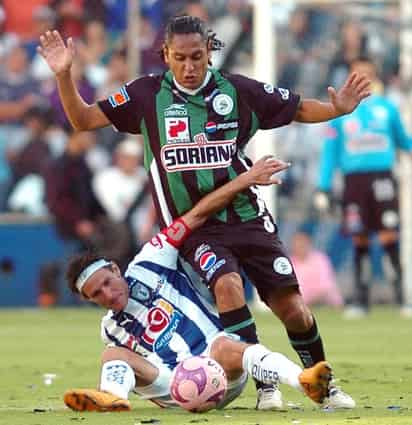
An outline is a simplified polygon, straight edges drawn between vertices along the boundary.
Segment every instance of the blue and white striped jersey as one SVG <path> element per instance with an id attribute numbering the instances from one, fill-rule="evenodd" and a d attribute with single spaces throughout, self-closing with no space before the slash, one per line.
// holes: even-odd
<path id="1" fill-rule="evenodd" d="M 190 356 L 201 354 L 206 348 L 211 340 L 222 330 L 217 313 L 213 306 L 200 295 L 178 261 L 178 251 L 169 241 L 168 237 L 164 233 L 160 233 L 144 246 L 129 265 L 124 276 L 129 286 L 129 300 L 125 309 L 120 312 L 114 312 L 110 310 L 102 320 L 102 337 L 105 343 L 126 347 L 144 356 L 154 364 L 164 364 L 171 369 L 175 367 L 177 363 Z"/>
<path id="2" fill-rule="evenodd" d="M 340 117 L 334 120 L 329 124 L 328 131 L 320 161 L 320 172 L 318 186 L 319 190 L 330 191 L 334 173 L 338 168 L 344 174 L 376 172 L 392 170 L 396 159 L 396 149 L 402 149 L 408 151 L 412 151 L 412 140 L 406 133 L 400 117 L 400 112 L 396 106 L 383 96 L 374 95 L 362 101 L 358 107 L 351 114 Z"/>

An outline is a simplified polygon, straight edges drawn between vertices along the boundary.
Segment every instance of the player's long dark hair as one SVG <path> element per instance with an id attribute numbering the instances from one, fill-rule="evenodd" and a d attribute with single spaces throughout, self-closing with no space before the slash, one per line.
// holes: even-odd
<path id="1" fill-rule="evenodd" d="M 163 46 L 159 53 L 163 61 L 164 59 L 164 47 L 170 43 L 174 35 L 179 34 L 192 34 L 196 33 L 200 34 L 207 46 L 208 50 L 215 51 L 221 50 L 224 46 L 224 43 L 216 37 L 216 33 L 209 29 L 204 21 L 197 17 L 186 15 L 181 15 L 170 18 L 166 26 Z"/>

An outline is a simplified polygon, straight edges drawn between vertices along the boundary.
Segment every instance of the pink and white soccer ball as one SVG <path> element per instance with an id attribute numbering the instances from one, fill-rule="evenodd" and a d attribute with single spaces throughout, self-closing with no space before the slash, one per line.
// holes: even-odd
<path id="1" fill-rule="evenodd" d="M 219 402 L 224 398 L 227 388 L 227 380 L 226 375 L 221 365 L 210 357 L 200 356 L 195 356 L 187 359 L 178 364 L 174 370 L 171 379 L 170 387 L 173 400 L 184 409 L 193 412 L 204 412 L 216 407 Z"/>

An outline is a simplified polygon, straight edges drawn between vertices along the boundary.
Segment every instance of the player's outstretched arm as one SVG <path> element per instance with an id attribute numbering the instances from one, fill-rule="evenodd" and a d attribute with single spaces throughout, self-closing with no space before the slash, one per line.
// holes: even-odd
<path id="1" fill-rule="evenodd" d="M 75 48 L 72 38 L 67 38 L 67 46 L 58 31 L 55 30 L 47 32 L 40 36 L 40 44 L 37 49 L 46 61 L 52 71 L 55 75 L 60 97 L 66 114 L 70 122 L 75 130 L 90 130 L 111 125 L 108 119 L 96 104 L 88 105 L 81 97 L 73 81 L 71 74 L 71 67 L 73 63 Z"/>
<path id="2" fill-rule="evenodd" d="M 359 75 L 353 72 L 347 79 L 343 86 L 338 90 L 332 87 L 328 87 L 329 102 L 321 102 L 315 99 L 304 99 L 301 101 L 294 119 L 296 121 L 308 123 L 313 123 L 326 121 L 352 112 L 364 98 L 368 97 L 371 93 L 370 87 L 371 81 L 364 75 Z"/>
<path id="3" fill-rule="evenodd" d="M 221 210 L 231 202 L 237 194 L 254 185 L 265 185 L 280 184 L 281 180 L 272 175 L 286 169 L 291 165 L 270 156 L 264 156 L 253 165 L 250 169 L 224 185 L 204 197 L 187 213 L 182 218 L 188 227 L 193 230 L 199 227 L 213 214 Z"/>

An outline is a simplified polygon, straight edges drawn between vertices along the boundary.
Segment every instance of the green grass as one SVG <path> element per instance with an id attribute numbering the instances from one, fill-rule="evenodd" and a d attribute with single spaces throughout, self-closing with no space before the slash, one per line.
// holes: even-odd
<path id="1" fill-rule="evenodd" d="M 368 424 L 385 425 L 412 424 L 412 322 L 401 318 L 396 310 L 386 309 L 375 309 L 367 319 L 355 321 L 343 321 L 339 313 L 324 309 L 315 312 L 317 317 L 329 359 L 333 366 L 340 385 L 357 400 L 358 407 L 350 411 L 325 412 L 318 409 L 301 395 L 286 388 L 282 390 L 285 402 L 294 404 L 295 408 L 288 407 L 284 412 L 263 413 L 254 411 L 255 395 L 253 386 L 250 382 L 244 394 L 223 411 L 215 411 L 200 415 L 192 414 L 177 409 L 171 410 L 161 409 L 148 402 L 142 402 L 132 395 L 133 411 L 125 413 L 75 413 L 65 408 L 61 396 L 68 387 L 96 387 L 99 376 L 99 357 L 102 346 L 99 335 L 101 310 L 82 308 L 78 309 L 35 310 L 0 310 L 0 425 L 48 425 L 75 424 L 92 425 L 96 424 L 135 425 L 157 418 L 161 424 L 182 425 L 197 423 L 210 425 L 226 423 L 233 425 L 284 425 Z M 274 350 L 282 352 L 297 361 L 297 357 L 289 346 L 282 326 L 273 316 L 266 314 L 257 314 L 258 327 L 262 343 Z M 58 375 L 51 385 L 45 385 L 43 376 L 46 372 Z"/>

